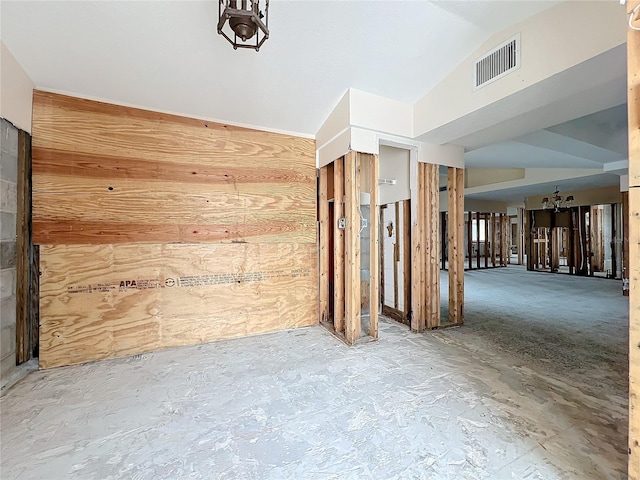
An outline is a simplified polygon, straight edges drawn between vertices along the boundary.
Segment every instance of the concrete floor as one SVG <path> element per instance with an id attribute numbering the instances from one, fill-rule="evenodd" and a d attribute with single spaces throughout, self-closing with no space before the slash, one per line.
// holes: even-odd
<path id="1" fill-rule="evenodd" d="M 0 401 L 2 479 L 150 479 L 171 478 L 269 479 L 410 478 L 437 479 L 626 479 L 626 299 L 619 295 L 619 282 L 532 273 L 515 267 L 467 273 L 466 327 L 416 334 L 387 319 L 380 323 L 380 341 L 348 348 L 320 326 L 33 373 L 13 387 Z"/>

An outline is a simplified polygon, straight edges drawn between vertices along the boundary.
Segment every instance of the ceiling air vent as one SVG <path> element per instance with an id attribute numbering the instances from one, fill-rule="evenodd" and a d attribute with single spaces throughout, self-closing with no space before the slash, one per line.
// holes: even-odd
<path id="1" fill-rule="evenodd" d="M 512 72 L 520 67 L 520 34 L 518 34 L 492 50 L 477 60 L 474 66 L 474 91 Z"/>

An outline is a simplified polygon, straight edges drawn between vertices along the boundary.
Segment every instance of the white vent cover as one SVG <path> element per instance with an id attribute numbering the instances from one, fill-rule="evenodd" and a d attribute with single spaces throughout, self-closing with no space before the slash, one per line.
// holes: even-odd
<path id="1" fill-rule="evenodd" d="M 474 91 L 507 75 L 520 67 L 520 33 L 488 52 L 476 61 L 474 65 Z"/>

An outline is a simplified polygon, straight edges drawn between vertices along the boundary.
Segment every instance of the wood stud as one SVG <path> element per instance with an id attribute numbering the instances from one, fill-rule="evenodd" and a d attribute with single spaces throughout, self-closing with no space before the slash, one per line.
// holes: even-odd
<path id="1" fill-rule="evenodd" d="M 32 174 L 31 151 L 31 137 L 23 130 L 18 131 L 18 180 L 17 203 L 18 207 L 17 216 L 17 229 L 16 296 L 16 364 L 24 363 L 31 358 L 32 349 L 31 340 L 32 336 L 31 329 L 31 303 L 30 298 L 32 237 L 31 232 L 31 180 Z"/>
<path id="2" fill-rule="evenodd" d="M 358 154 L 350 151 L 345 157 L 344 173 L 345 181 L 345 213 L 346 221 L 345 244 L 345 341 L 352 346 L 360 337 L 361 324 L 360 309 L 361 290 L 360 275 L 360 220 L 358 209 L 360 197 L 359 192 L 359 181 L 360 171 Z"/>
<path id="3" fill-rule="evenodd" d="M 325 166 L 320 169 L 319 176 L 319 232 L 320 236 L 319 241 L 319 322 L 325 322 L 329 321 L 329 260 L 330 238 L 328 188 L 328 166 Z"/>
<path id="4" fill-rule="evenodd" d="M 334 308 L 333 312 L 334 318 L 334 328 L 336 332 L 344 332 L 345 298 L 345 230 L 338 227 L 337 223 L 339 219 L 344 217 L 344 157 L 341 157 L 334 161 L 334 208 L 333 243 L 334 253 L 333 257 L 334 261 Z"/>
<path id="5" fill-rule="evenodd" d="M 627 257 L 629 262 L 629 302 L 630 306 L 629 365 L 629 432 L 628 439 L 629 455 L 628 472 L 630 480 L 640 480 L 640 31 L 627 28 L 627 64 L 629 151 L 629 194 L 628 235 L 629 253 Z M 629 0 L 627 4 L 627 15 L 631 15 L 640 4 L 640 0 Z M 640 22 L 636 21 L 634 25 L 638 26 Z"/>
<path id="6" fill-rule="evenodd" d="M 464 169 L 448 167 L 448 206 L 449 226 L 448 231 L 449 257 L 449 323 L 462 324 L 464 320 L 463 314 L 464 306 L 464 185 Z M 471 220 L 471 213 L 468 218 Z"/>
<path id="7" fill-rule="evenodd" d="M 380 305 L 379 294 L 379 234 L 379 188 L 378 184 L 379 170 L 379 159 L 378 155 L 370 155 L 369 174 L 370 198 L 370 266 L 370 304 L 369 308 L 370 312 L 370 336 L 374 339 L 378 339 L 378 317 Z"/>

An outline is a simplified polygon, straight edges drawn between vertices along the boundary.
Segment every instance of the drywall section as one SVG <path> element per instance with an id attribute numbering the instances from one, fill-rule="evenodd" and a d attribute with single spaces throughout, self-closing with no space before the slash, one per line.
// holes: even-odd
<path id="1" fill-rule="evenodd" d="M 4 44 L 0 41 L 0 116 L 1 117 L 8 120 L 18 128 L 31 133 L 32 103 L 32 97 L 34 84 Z"/>
<path id="2" fill-rule="evenodd" d="M 2 385 L 16 367 L 16 269 L 17 253 L 16 248 L 18 153 L 18 130 L 8 120 L 2 119 L 0 133 L 0 381 Z"/>
<path id="3" fill-rule="evenodd" d="M 517 180 L 525 178 L 525 168 L 467 168 L 465 171 L 465 188 L 469 188 Z"/>
<path id="4" fill-rule="evenodd" d="M 381 183 L 379 187 L 380 197 L 380 204 L 383 205 L 411 198 L 410 185 L 410 151 L 405 149 L 385 146 L 380 146 L 379 163 L 380 161 L 380 181 L 394 181 L 396 184 Z"/>
<path id="5" fill-rule="evenodd" d="M 33 238 L 41 247 L 41 303 L 40 364 L 44 368 L 270 331 L 317 323 L 316 175 L 313 140 L 247 129 L 36 91 L 34 96 L 33 147 Z"/>
<path id="6" fill-rule="evenodd" d="M 354 89 L 348 89 L 329 115 L 316 134 L 317 143 L 316 160 L 318 168 L 328 165 L 338 158 L 345 155 L 350 151 L 379 155 L 381 145 L 409 149 L 415 152 L 415 158 L 419 162 L 451 166 L 460 168 L 464 167 L 464 151 L 462 147 L 451 145 L 427 144 L 413 139 L 413 105 Z"/>
<path id="7" fill-rule="evenodd" d="M 561 78 L 559 74 L 625 44 L 625 10 L 616 2 L 563 2 L 557 6 L 544 11 L 491 37 L 440 83 L 414 105 L 414 136 L 423 141 L 438 143 L 446 143 L 476 132 L 480 124 L 483 129 L 544 106 L 550 106 L 564 98 L 616 80 L 616 70 L 603 68 L 603 63 L 589 76 L 583 76 L 579 86 L 570 82 L 563 90 L 555 82 Z M 473 69 L 476 60 L 490 50 L 520 32 L 521 37 L 521 67 L 512 73 L 478 90 L 473 90 Z M 526 91 L 526 95 L 520 95 L 518 102 L 501 103 L 509 97 Z M 419 138 L 427 132 L 427 138 Z M 556 121 L 549 124 L 561 123 Z"/>

